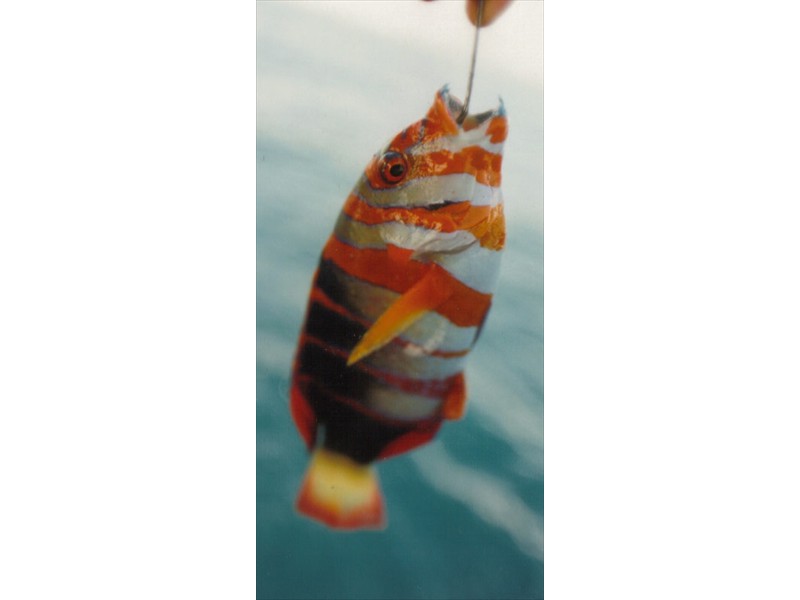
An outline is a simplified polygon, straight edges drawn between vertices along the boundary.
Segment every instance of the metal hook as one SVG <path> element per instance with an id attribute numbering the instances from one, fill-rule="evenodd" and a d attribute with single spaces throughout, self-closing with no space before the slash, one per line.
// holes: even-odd
<path id="1" fill-rule="evenodd" d="M 473 48 L 466 98 L 461 112 L 457 118 L 456 121 L 459 126 L 462 124 L 468 113 L 469 104 L 470 100 L 474 75 L 476 61 L 479 31 L 482 21 L 484 4 L 484 0 L 479 0 Z"/>

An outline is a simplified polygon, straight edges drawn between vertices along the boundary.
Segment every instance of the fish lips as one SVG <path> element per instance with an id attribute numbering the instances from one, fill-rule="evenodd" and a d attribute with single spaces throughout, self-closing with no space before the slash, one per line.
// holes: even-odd
<path id="1" fill-rule="evenodd" d="M 462 131 L 468 131 L 479 127 L 494 117 L 501 117 L 505 118 L 506 114 L 502 98 L 499 99 L 499 106 L 495 109 L 473 114 L 468 114 L 459 125 L 458 120 L 464 109 L 464 104 L 457 98 L 449 93 L 449 86 L 444 85 L 438 93 L 441 98 L 443 103 L 446 108 L 453 125 Z"/>

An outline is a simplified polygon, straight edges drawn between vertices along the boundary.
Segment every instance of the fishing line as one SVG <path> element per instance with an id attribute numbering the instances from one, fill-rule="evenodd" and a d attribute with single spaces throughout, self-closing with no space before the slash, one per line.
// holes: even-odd
<path id="1" fill-rule="evenodd" d="M 462 124 L 468 113 L 468 109 L 470 100 L 473 82 L 476 61 L 478 42 L 478 38 L 482 20 L 484 4 L 484 0 L 480 0 L 478 4 L 478 9 L 476 21 L 476 25 L 471 63 L 468 82 L 467 92 L 464 104 L 461 112 L 456 121 L 459 126 Z"/>

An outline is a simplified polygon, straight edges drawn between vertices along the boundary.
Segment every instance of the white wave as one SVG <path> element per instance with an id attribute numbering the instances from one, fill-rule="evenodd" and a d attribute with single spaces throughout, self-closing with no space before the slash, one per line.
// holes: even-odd
<path id="1" fill-rule="evenodd" d="M 257 348 L 256 359 L 257 363 L 272 373 L 281 374 L 290 372 L 295 351 L 295 344 L 287 338 L 276 334 L 268 334 L 264 332 L 257 332 Z"/>
<path id="2" fill-rule="evenodd" d="M 544 430 L 541 400 L 530 387 L 530 372 L 523 367 L 510 368 L 508 364 L 504 364 L 499 353 L 487 351 L 479 344 L 473 354 L 479 355 L 470 357 L 470 363 L 466 369 L 468 397 L 467 410 L 473 410 L 479 415 L 476 420 L 482 428 L 499 438 L 507 441 L 515 450 L 526 471 L 533 476 L 540 477 L 543 473 Z"/>
<path id="3" fill-rule="evenodd" d="M 464 504 L 481 519 L 507 533 L 522 552 L 537 560 L 543 560 L 543 521 L 501 480 L 479 470 L 468 467 L 452 459 L 440 444 L 435 444 L 412 454 L 411 458 L 425 479 L 438 491 Z"/>

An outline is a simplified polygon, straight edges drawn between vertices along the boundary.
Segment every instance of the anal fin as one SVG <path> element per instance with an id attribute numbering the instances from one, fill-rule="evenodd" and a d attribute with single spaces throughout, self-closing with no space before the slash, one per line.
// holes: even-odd
<path id="1" fill-rule="evenodd" d="M 465 413 L 466 401 L 466 387 L 463 373 L 459 373 L 454 382 L 453 386 L 448 392 L 444 400 L 442 408 L 442 417 L 449 420 L 454 420 L 461 419 Z"/>
<path id="2" fill-rule="evenodd" d="M 409 431 L 390 442 L 382 451 L 377 459 L 384 459 L 407 452 L 420 446 L 429 443 L 435 436 L 441 425 L 441 421 L 437 420 L 427 422 L 422 426 Z"/>

